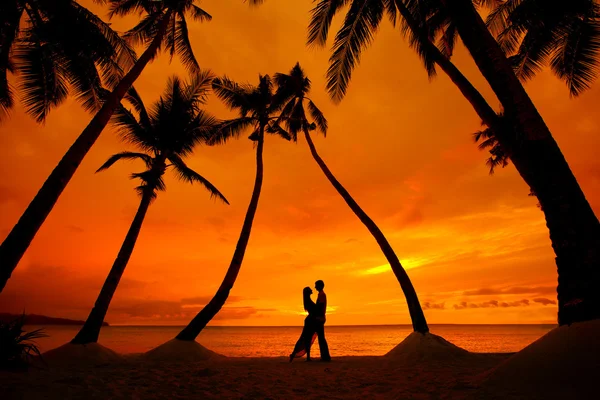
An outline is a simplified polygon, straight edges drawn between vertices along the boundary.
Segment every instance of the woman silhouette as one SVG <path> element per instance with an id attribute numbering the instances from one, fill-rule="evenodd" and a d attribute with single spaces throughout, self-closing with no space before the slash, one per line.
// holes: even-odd
<path id="1" fill-rule="evenodd" d="M 293 351 L 290 355 L 290 363 L 295 358 L 302 357 L 305 353 L 308 359 L 305 361 L 311 361 L 310 354 L 310 349 L 317 336 L 316 329 L 316 320 L 314 314 L 316 306 L 311 298 L 312 290 L 309 286 L 303 289 L 303 297 L 304 309 L 309 313 L 305 319 L 304 326 L 300 337 L 297 342 Z"/>

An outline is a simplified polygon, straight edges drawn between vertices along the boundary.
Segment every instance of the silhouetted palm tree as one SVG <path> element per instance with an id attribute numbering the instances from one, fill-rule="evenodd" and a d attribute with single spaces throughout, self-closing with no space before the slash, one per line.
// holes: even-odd
<path id="1" fill-rule="evenodd" d="M 600 317 L 600 240 L 600 224 L 545 123 L 513 71 L 511 63 L 487 28 L 474 4 L 498 3 L 492 0 L 321 0 L 314 9 L 309 34 L 309 43 L 325 43 L 332 18 L 346 5 L 350 5 L 345 19 L 335 38 L 328 74 L 328 88 L 334 99 L 340 100 L 345 93 L 352 71 L 359 59 L 360 53 L 372 40 L 385 13 L 394 21 L 400 13 L 405 31 L 409 33 L 410 42 L 423 58 L 430 76 L 435 74 L 435 63 L 449 76 L 485 123 L 490 127 L 499 143 L 539 201 L 545 216 L 557 262 L 559 278 L 558 295 L 560 325 Z M 505 116 L 502 121 L 479 93 L 449 60 L 453 44 L 452 30 L 456 31 L 503 106 Z M 433 44 L 435 32 L 444 32 L 445 54 Z M 595 59 L 589 66 L 595 68 Z"/>
<path id="2" fill-rule="evenodd" d="M 0 292 L 2 290 L 26 250 L 85 156 L 93 145 L 109 121 L 113 113 L 129 89 L 140 75 L 147 64 L 156 57 L 161 48 L 166 48 L 172 56 L 177 53 L 184 65 L 191 71 L 198 71 L 199 67 L 193 53 L 188 35 L 186 17 L 190 16 L 197 21 L 211 20 L 210 14 L 193 4 L 195 0 L 100 0 L 111 4 L 110 16 L 117 15 L 123 16 L 132 13 L 145 13 L 140 23 L 125 35 L 132 43 L 147 46 L 141 57 L 105 98 L 102 106 L 52 172 L 0 247 Z M 90 48 L 94 48 L 96 42 L 89 42 Z"/>
<path id="3" fill-rule="evenodd" d="M 158 192 L 166 189 L 163 177 L 167 169 L 171 167 L 181 181 L 192 183 L 197 182 L 206 188 L 211 195 L 229 204 L 223 195 L 206 179 L 186 165 L 183 158 L 190 155 L 197 144 L 206 142 L 215 123 L 214 119 L 200 108 L 205 102 L 212 77 L 209 72 L 198 72 L 189 83 L 182 82 L 176 76 L 168 80 L 166 92 L 149 112 L 133 87 L 128 93 L 127 99 L 132 105 L 137 115 L 121 106 L 115 113 L 114 122 L 119 127 L 124 140 L 137 146 L 142 152 L 123 152 L 111 156 L 97 171 L 105 170 L 120 160 L 142 160 L 148 168 L 142 172 L 132 174 L 132 178 L 140 179 L 142 184 L 135 189 L 141 197 L 141 202 L 130 228 L 92 310 L 85 323 L 71 343 L 84 344 L 97 341 L 107 310 L 132 253 L 146 213 L 151 203 L 156 197 Z"/>
<path id="4" fill-rule="evenodd" d="M 319 155 L 309 132 L 316 129 L 326 136 L 328 126 L 327 121 L 323 114 L 308 96 L 311 88 L 311 82 L 297 63 L 288 74 L 277 73 L 274 78 L 278 87 L 277 96 L 286 102 L 281 112 L 280 123 L 284 124 L 294 140 L 297 140 L 298 133 L 303 133 L 313 157 L 327 178 L 351 209 L 373 236 L 384 254 L 402 289 L 406 298 L 414 330 L 421 333 L 425 333 L 429 331 L 427 323 L 416 292 L 411 281 L 390 244 L 383 233 L 375 223 L 358 204 L 350 194 L 336 178 Z M 308 114 L 314 122 L 309 122 Z"/>
<path id="5" fill-rule="evenodd" d="M 600 58 L 600 5 L 593 0 L 548 1 L 532 0 L 501 0 L 488 16 L 487 23 L 493 33 L 497 34 L 498 41 L 503 50 L 509 55 L 517 76 L 523 79 L 530 78 L 543 67 L 549 65 L 552 71 L 560 78 L 565 81 L 572 95 L 576 96 L 588 88 L 597 77 L 597 65 Z"/>
<path id="6" fill-rule="evenodd" d="M 250 128 L 252 132 L 249 138 L 256 144 L 256 174 L 254 186 L 250 202 L 244 220 L 240 234 L 230 265 L 222 282 L 215 295 L 183 330 L 175 338 L 181 340 L 193 341 L 213 317 L 218 313 L 225 303 L 235 282 L 241 267 L 250 236 L 254 218 L 257 208 L 263 181 L 263 150 L 265 133 L 277 134 L 287 140 L 291 139 L 290 135 L 277 124 L 278 117 L 277 113 L 281 110 L 281 102 L 277 102 L 273 90 L 271 79 L 268 75 L 260 75 L 258 87 L 247 84 L 239 84 L 226 77 L 214 79 L 213 84 L 213 90 L 220 99 L 231 109 L 239 112 L 239 117 L 231 120 L 224 121 L 217 126 L 211 141 L 213 145 L 223 143 L 230 139 L 239 137 L 241 133 Z"/>
<path id="7" fill-rule="evenodd" d="M 73 0 L 5 0 L 0 3 L 0 120 L 14 106 L 14 94 L 8 80 L 9 73 L 13 74 L 26 111 L 39 122 L 44 121 L 49 111 L 64 101 L 71 90 L 87 109 L 96 110 L 100 109 L 104 85 L 112 88 L 122 75 L 122 68 L 129 69 L 135 61 L 135 53 L 119 35 L 93 13 Z"/>

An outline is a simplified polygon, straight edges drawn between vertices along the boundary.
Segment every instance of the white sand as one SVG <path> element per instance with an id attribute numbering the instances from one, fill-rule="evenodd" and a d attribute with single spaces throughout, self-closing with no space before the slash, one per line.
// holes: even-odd
<path id="1" fill-rule="evenodd" d="M 473 354 L 447 341 L 441 337 L 431 333 L 424 334 L 413 332 L 394 348 L 383 357 L 398 365 L 409 366 L 418 363 L 422 363 L 439 362 L 451 360 L 461 360 Z"/>
<path id="2" fill-rule="evenodd" d="M 519 394 L 529 399 L 600 399 L 600 319 L 556 328 L 551 331 L 507 360 L 490 373 L 489 378 L 482 384 L 482 390 L 491 398 L 504 398 L 510 395 Z"/>
<path id="3" fill-rule="evenodd" d="M 68 343 L 64 345 L 44 353 L 42 355 L 41 361 L 50 367 L 79 366 L 92 366 L 119 363 L 124 361 L 123 357 L 112 350 L 97 343 L 92 343 L 84 345 Z"/>
<path id="4" fill-rule="evenodd" d="M 384 357 L 334 357 L 331 363 L 297 361 L 289 363 L 287 357 L 273 358 L 232 358 L 220 356 L 195 342 L 170 341 L 143 355 L 129 355 L 126 360 L 100 345 L 74 347 L 70 344 L 44 354 L 46 358 L 57 361 L 65 357 L 89 361 L 76 363 L 53 363 L 48 367 L 19 373 L 0 372 L 0 391 L 2 400 L 21 399 L 188 399 L 399 399 L 474 400 L 499 399 L 506 400 L 529 399 L 596 399 L 585 392 L 600 382 L 599 348 L 600 320 L 554 330 L 515 356 L 495 354 L 474 354 L 458 347 L 433 334 L 412 334 Z"/>
<path id="5" fill-rule="evenodd" d="M 184 362 L 203 361 L 218 358 L 223 358 L 225 357 L 206 348 L 195 341 L 186 341 L 175 339 L 173 339 L 153 349 L 142 355 L 142 358 L 153 361 L 167 361 Z"/>

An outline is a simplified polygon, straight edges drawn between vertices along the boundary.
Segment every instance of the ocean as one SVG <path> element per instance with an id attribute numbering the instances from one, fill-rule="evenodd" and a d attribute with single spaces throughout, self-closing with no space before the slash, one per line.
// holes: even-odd
<path id="1" fill-rule="evenodd" d="M 237 357 L 270 357 L 289 356 L 302 330 L 302 326 L 286 327 L 214 327 L 208 326 L 196 340 L 206 347 L 223 355 Z M 555 327 L 555 325 L 430 325 L 430 331 L 469 351 L 491 353 L 519 351 Z M 326 336 L 332 356 L 369 356 L 384 355 L 411 333 L 413 329 L 408 325 L 387 325 L 385 326 L 326 326 Z M 145 352 L 173 338 L 183 328 L 171 326 L 111 326 L 102 328 L 99 343 L 121 353 L 136 353 Z M 43 352 L 69 342 L 80 328 L 76 326 L 55 326 L 27 326 L 26 330 L 43 328 L 49 337 L 36 340 L 38 345 Z"/>

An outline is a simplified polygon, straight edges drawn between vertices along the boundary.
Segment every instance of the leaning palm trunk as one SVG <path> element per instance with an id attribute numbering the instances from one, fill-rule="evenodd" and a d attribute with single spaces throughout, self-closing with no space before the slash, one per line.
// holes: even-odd
<path id="1" fill-rule="evenodd" d="M 103 105 L 54 169 L 12 230 L 0 246 L 0 292 L 3 290 L 8 280 L 35 236 L 84 158 L 108 123 L 111 117 L 125 95 L 142 72 L 146 66 L 155 56 L 168 26 L 169 18 L 172 12 L 169 8 L 165 13 L 156 36 L 149 46 L 136 63 L 107 97 Z"/>
<path id="2" fill-rule="evenodd" d="M 146 214 L 153 197 L 153 191 L 149 189 L 145 189 L 139 207 L 132 223 L 119 252 L 107 277 L 93 308 L 83 326 L 71 343 L 76 344 L 84 344 L 97 342 L 101 328 L 103 322 L 113 296 L 116 290 L 133 251 L 143 223 Z"/>
<path id="3" fill-rule="evenodd" d="M 176 339 L 190 341 L 194 340 L 221 309 L 225 303 L 235 282 L 241 267 L 250 236 L 254 218 L 257 208 L 261 191 L 263 178 L 263 164 L 264 128 L 262 128 L 257 145 L 256 154 L 256 177 L 252 195 L 242 228 L 230 265 L 222 282 L 215 295 L 209 302 L 194 318 L 176 337 Z"/>
<path id="4" fill-rule="evenodd" d="M 389 263 L 405 295 L 414 331 L 424 333 L 430 332 L 416 292 L 407 274 L 391 246 L 382 232 L 375 223 L 362 209 L 332 173 L 319 155 L 308 131 L 305 130 L 305 137 L 313 157 L 327 178 L 342 197 L 351 209 L 374 237 Z"/>
<path id="5" fill-rule="evenodd" d="M 470 0 L 443 0 L 457 28 L 460 36 L 482 74 L 490 85 L 505 109 L 505 115 L 514 120 L 514 125 L 523 133 L 516 138 L 499 137 L 499 142 L 507 151 L 516 168 L 537 197 L 545 216 L 555 254 L 558 271 L 558 319 L 560 325 L 600 318 L 600 224 L 547 126 L 512 69 L 506 57 L 478 14 Z"/>

